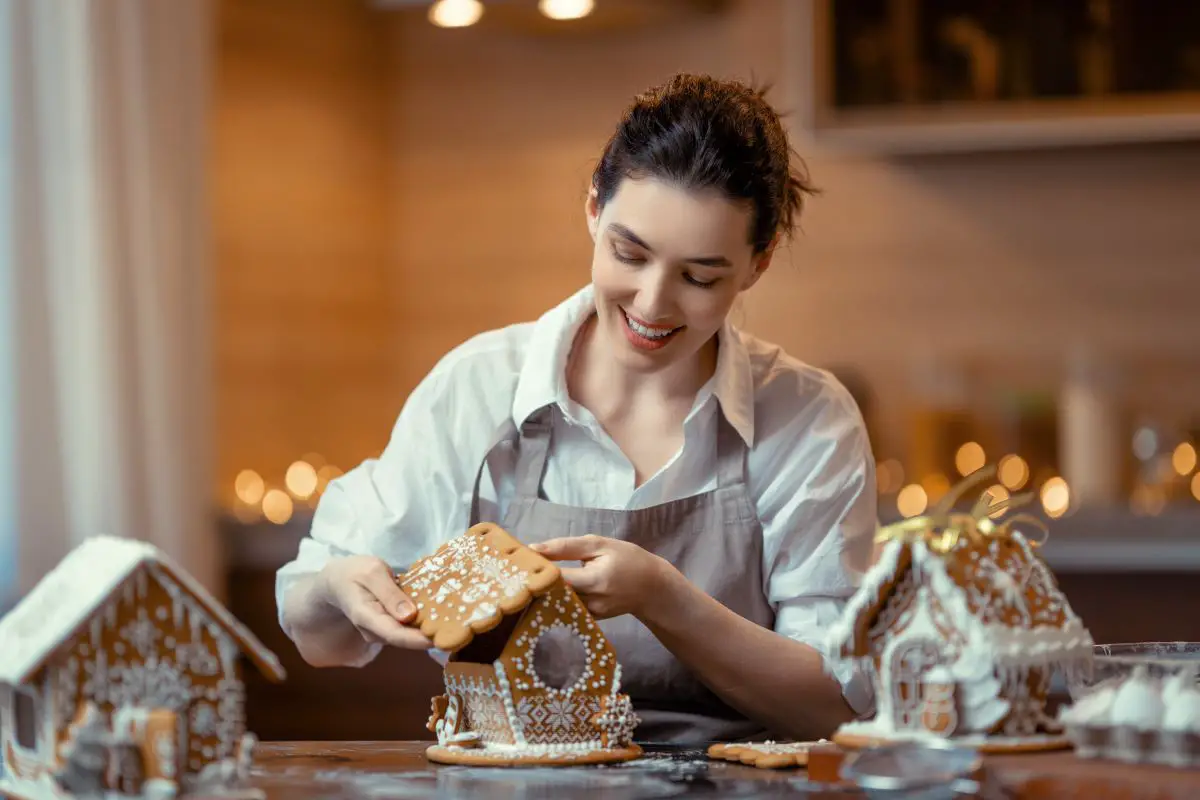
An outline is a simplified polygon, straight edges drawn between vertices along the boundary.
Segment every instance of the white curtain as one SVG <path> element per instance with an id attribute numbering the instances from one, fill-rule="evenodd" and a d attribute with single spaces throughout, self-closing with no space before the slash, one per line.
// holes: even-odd
<path id="1" fill-rule="evenodd" d="M 19 591 L 26 591 L 74 545 L 95 532 L 151 540 L 208 586 L 218 590 L 220 556 L 212 511 L 207 198 L 205 189 L 206 129 L 212 22 L 209 0 L 0 0 L 0 10 L 6 17 L 0 51 L 10 62 L 9 120 L 12 134 L 10 268 L 0 274 L 10 285 L 10 363 L 0 362 L 15 377 L 10 456 L 15 468 L 3 490 L 14 494 L 7 530 L 14 537 Z"/>

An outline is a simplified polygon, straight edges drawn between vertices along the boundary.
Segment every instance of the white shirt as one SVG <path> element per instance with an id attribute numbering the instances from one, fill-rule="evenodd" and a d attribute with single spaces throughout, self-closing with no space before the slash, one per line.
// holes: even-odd
<path id="1" fill-rule="evenodd" d="M 653 476 L 637 487 L 633 466 L 591 414 L 567 395 L 565 365 L 577 330 L 594 310 L 592 288 L 587 286 L 537 320 L 479 334 L 448 353 L 412 392 L 400 413 L 385 451 L 331 482 L 319 501 L 308 537 L 302 539 L 297 557 L 277 572 L 276 598 L 282 624 L 283 597 L 297 578 L 318 571 L 332 556 L 374 554 L 399 571 L 466 529 L 477 469 L 506 415 L 519 425 L 537 409 L 557 402 L 565 422 L 556 425 L 542 486 L 545 499 L 563 505 L 630 510 L 657 505 L 716 488 L 716 415 L 722 413 L 748 445 L 747 486 L 763 530 L 763 591 L 776 616 L 775 631 L 825 653 L 822 632 L 836 619 L 869 563 L 877 519 L 874 461 L 863 420 L 850 394 L 830 374 L 795 360 L 778 347 L 756 339 L 727 323 L 720 333 L 715 374 L 701 390 L 684 422 L 683 447 Z M 513 464 L 489 464 L 480 492 L 483 519 L 501 519 L 513 492 Z M 848 667 L 835 670 L 849 704 L 861 714 L 871 707 L 870 689 L 861 673 Z M 380 648 L 374 647 L 363 663 L 375 657 Z"/>

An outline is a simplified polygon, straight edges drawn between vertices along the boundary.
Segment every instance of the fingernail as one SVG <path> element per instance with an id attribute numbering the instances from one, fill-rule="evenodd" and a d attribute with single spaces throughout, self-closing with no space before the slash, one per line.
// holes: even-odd
<path id="1" fill-rule="evenodd" d="M 403 602 L 398 605 L 397 610 L 399 614 L 403 616 L 412 613 L 414 609 L 409 603 Z"/>

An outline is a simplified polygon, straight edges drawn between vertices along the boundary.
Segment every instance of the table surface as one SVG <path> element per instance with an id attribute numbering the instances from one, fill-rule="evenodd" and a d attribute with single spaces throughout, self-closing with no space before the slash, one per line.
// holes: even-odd
<path id="1" fill-rule="evenodd" d="M 297 742 L 262 742 L 257 747 L 251 785 L 271 800 L 286 798 L 290 800 L 397 800 L 401 798 L 487 798 L 507 800 L 585 796 L 590 798 L 727 797 L 863 797 L 859 793 L 827 791 L 817 794 L 805 783 L 802 769 L 766 770 L 707 759 L 704 751 L 648 747 L 645 756 L 637 761 L 606 767 L 483 768 L 438 766 L 426 760 L 424 753 L 430 742 Z M 1200 797 L 1200 771 L 1079 759 L 1070 751 L 987 757 L 985 764 L 1012 792 L 1011 797 L 1104 800 L 1170 800 Z"/>

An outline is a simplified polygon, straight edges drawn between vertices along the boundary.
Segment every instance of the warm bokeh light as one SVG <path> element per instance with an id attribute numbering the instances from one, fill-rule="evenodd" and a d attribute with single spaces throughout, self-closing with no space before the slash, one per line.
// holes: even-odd
<path id="1" fill-rule="evenodd" d="M 997 484 L 988 488 L 987 491 L 991 498 L 989 508 L 993 505 L 1007 500 L 1011 497 L 1009 491 L 1002 485 Z M 989 514 L 990 517 L 997 518 L 1005 513 L 1005 509 L 1000 509 Z"/>
<path id="2" fill-rule="evenodd" d="M 277 524 L 284 524 L 291 518 L 293 511 L 293 503 L 291 497 L 285 492 L 279 489 L 272 489 L 267 491 L 262 500 L 263 515 L 271 522 Z"/>
<path id="3" fill-rule="evenodd" d="M 982 446 L 974 441 L 963 444 L 957 451 L 955 458 L 955 465 L 960 475 L 966 476 L 982 468 L 986 462 L 986 455 Z"/>
<path id="4" fill-rule="evenodd" d="M 923 513 L 927 507 L 928 501 L 925 489 L 915 483 L 901 489 L 897 497 L 897 506 L 899 513 L 905 517 L 912 517 Z"/>
<path id="5" fill-rule="evenodd" d="M 1197 454 L 1194 445 L 1189 442 L 1183 442 L 1176 447 L 1172 455 L 1172 465 L 1175 471 L 1181 476 L 1185 476 L 1189 474 L 1196 468 L 1197 462 Z"/>
<path id="6" fill-rule="evenodd" d="M 1196 500 L 1200 501 L 1200 472 L 1197 472 L 1193 477 L 1191 481 L 1191 491 Z"/>
<path id="7" fill-rule="evenodd" d="M 1063 516 L 1069 508 L 1070 502 L 1070 494 L 1067 482 L 1061 477 L 1056 476 L 1047 480 L 1042 486 L 1040 495 L 1043 508 L 1048 517 L 1055 518 Z"/>
<path id="8" fill-rule="evenodd" d="M 1156 453 L 1158 449 L 1158 438 L 1156 432 L 1152 429 L 1148 427 L 1143 427 L 1138 429 L 1134 435 L 1132 445 L 1134 454 L 1139 460 L 1146 461 L 1150 460 Z"/>
<path id="9" fill-rule="evenodd" d="M 880 494 L 891 494 L 899 491 L 903 485 L 904 477 L 904 469 L 898 459 L 887 459 L 877 464 L 876 471 L 877 488 Z"/>
<path id="10" fill-rule="evenodd" d="M 997 476 L 1000 482 L 1011 491 L 1017 491 L 1025 485 L 1029 478 L 1029 468 L 1025 460 L 1018 455 L 1010 454 L 1000 459 L 997 469 Z"/>
<path id="11" fill-rule="evenodd" d="M 449 28 L 467 27 L 476 23 L 482 16 L 484 9 L 480 0 L 438 0 L 430 8 L 428 14 L 429 21 L 440 27 Z"/>
<path id="12" fill-rule="evenodd" d="M 927 502 L 936 502 L 949 491 L 950 485 L 949 479 L 944 475 L 940 473 L 936 473 L 927 476 L 919 482 L 924 490 Z"/>
<path id="13" fill-rule="evenodd" d="M 265 483 L 263 479 L 256 471 L 249 469 L 243 469 L 235 478 L 234 486 L 236 495 L 241 502 L 248 505 L 256 505 L 262 500 L 265 488 Z"/>
<path id="14" fill-rule="evenodd" d="M 1156 485 L 1142 484 L 1135 487 L 1131 495 L 1130 502 L 1131 509 L 1137 514 L 1151 516 L 1156 516 L 1162 513 L 1166 505 L 1166 494 L 1162 487 Z"/>
<path id="15" fill-rule="evenodd" d="M 317 486 L 316 488 L 318 492 L 324 492 L 329 482 L 343 474 L 342 470 L 333 465 L 324 465 L 317 470 Z"/>
<path id="16" fill-rule="evenodd" d="M 540 12 L 548 18 L 558 20 L 569 20 L 583 18 L 592 12 L 594 8 L 594 0 L 539 0 L 538 7 Z"/>
<path id="17" fill-rule="evenodd" d="M 316 491 L 318 484 L 318 476 L 317 471 L 308 461 L 296 461 L 288 467 L 285 477 L 285 484 L 289 492 L 294 496 L 300 499 L 307 499 Z"/>

